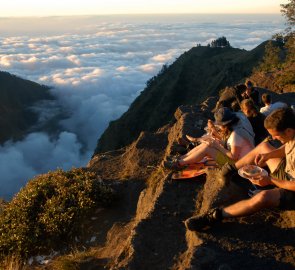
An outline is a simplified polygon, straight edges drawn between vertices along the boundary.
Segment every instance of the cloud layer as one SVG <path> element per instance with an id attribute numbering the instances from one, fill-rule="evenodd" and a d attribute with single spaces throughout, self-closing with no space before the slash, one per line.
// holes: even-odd
<path id="1" fill-rule="evenodd" d="M 213 17 L 201 15 L 171 16 L 155 17 L 151 16 L 143 17 L 134 16 L 128 17 L 121 16 L 113 17 L 83 17 L 72 18 L 27 19 L 26 25 L 20 20 L 6 19 L 6 28 L 1 28 L 0 69 L 46 85 L 53 86 L 52 93 L 58 98 L 58 102 L 71 116 L 61 122 L 64 131 L 54 140 L 43 133 L 32 133 L 21 142 L 14 143 L 8 142 L 0 148 L 0 161 L 1 187 L 0 196 L 10 197 L 30 178 L 37 174 L 60 167 L 66 169 L 76 166 L 84 166 L 89 159 L 95 147 L 97 140 L 110 121 L 117 118 L 128 109 L 129 105 L 145 86 L 145 82 L 159 71 L 163 65 L 171 63 L 181 54 L 197 44 L 206 45 L 218 37 L 226 36 L 232 46 L 247 49 L 251 49 L 284 28 L 282 21 L 278 16 L 247 16 L 243 15 L 235 16 Z M 16 24 L 27 26 L 20 31 Z"/>

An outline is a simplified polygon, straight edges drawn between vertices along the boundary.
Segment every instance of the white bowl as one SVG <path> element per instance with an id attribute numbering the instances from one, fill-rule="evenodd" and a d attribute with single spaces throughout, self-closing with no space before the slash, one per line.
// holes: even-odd
<path id="1" fill-rule="evenodd" d="M 264 169 L 258 166 L 254 165 L 246 165 L 238 170 L 239 175 L 243 177 L 248 179 L 251 178 L 255 178 L 260 176 L 266 172 L 267 173 Z"/>

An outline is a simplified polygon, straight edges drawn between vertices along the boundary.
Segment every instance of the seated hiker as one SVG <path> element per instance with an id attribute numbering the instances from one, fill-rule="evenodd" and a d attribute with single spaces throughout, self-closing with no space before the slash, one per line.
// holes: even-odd
<path id="1" fill-rule="evenodd" d="M 193 137 L 189 135 L 186 135 L 185 138 L 182 137 L 177 140 L 179 141 L 177 141 L 179 145 L 187 146 L 189 150 L 190 149 L 191 149 L 198 145 L 206 138 L 211 137 L 221 141 L 223 138 L 219 127 L 215 125 L 213 121 L 210 118 L 207 122 L 207 126 L 203 129 L 207 132 L 205 134 L 200 137 Z"/>
<path id="2" fill-rule="evenodd" d="M 268 134 L 267 130 L 264 127 L 264 122 L 265 116 L 261 113 L 259 112 L 251 99 L 246 99 L 241 102 L 241 109 L 242 111 L 246 116 L 250 122 L 252 126 L 255 135 L 254 139 L 255 141 L 255 145 L 257 145 L 270 135 Z"/>
<path id="3" fill-rule="evenodd" d="M 240 168 L 247 164 L 256 164 L 259 166 L 263 166 L 267 165 L 271 173 L 268 175 L 260 176 L 254 179 L 249 179 L 254 185 L 264 186 L 273 185 L 274 189 L 263 190 L 258 193 L 249 199 L 241 201 L 223 208 L 216 208 L 202 215 L 191 217 L 185 221 L 186 227 L 190 230 L 201 230 L 225 218 L 241 217 L 253 214 L 265 208 L 279 207 L 281 209 L 295 210 L 295 119 L 295 115 L 292 109 L 288 108 L 283 108 L 272 112 L 265 120 L 264 125 L 273 138 L 280 140 L 283 145 L 276 149 L 267 142 L 263 142 L 233 165 L 226 164 L 227 173 L 234 169 Z"/>
<path id="4" fill-rule="evenodd" d="M 254 148 L 254 144 L 252 139 L 245 130 L 240 128 L 237 124 L 239 122 L 239 118 L 228 108 L 220 108 L 214 115 L 216 120 L 215 124 L 220 126 L 221 131 L 225 139 L 226 144 L 224 147 L 219 139 L 214 139 L 210 138 L 204 141 L 186 154 L 180 157 L 175 160 L 168 160 L 164 162 L 164 167 L 171 169 L 181 169 L 183 166 L 195 163 L 201 161 L 204 157 L 209 157 L 215 160 L 217 164 L 221 166 L 228 162 L 233 163 L 238 160 L 245 155 Z"/>
<path id="5" fill-rule="evenodd" d="M 238 101 L 236 100 L 231 103 L 226 102 L 222 102 L 218 103 L 217 104 L 214 110 L 217 111 L 219 108 L 224 107 L 230 108 L 236 115 L 238 117 L 240 121 L 237 122 L 236 128 L 238 128 L 238 127 L 247 131 L 248 135 L 254 139 L 255 135 L 251 124 L 250 122 L 244 113 L 240 111 L 240 105 Z"/>
<path id="6" fill-rule="evenodd" d="M 194 145 L 196 146 L 206 139 L 210 137 L 221 141 L 222 139 L 222 135 L 220 129 L 221 128 L 218 128 L 210 118 L 207 123 L 207 125 L 204 129 L 206 132 L 206 134 L 205 134 L 200 137 L 194 137 L 187 135 L 186 136 L 186 141 L 189 142 L 196 144 Z"/>
<path id="7" fill-rule="evenodd" d="M 253 87 L 253 83 L 252 82 L 248 80 L 245 84 L 247 88 L 246 89 L 244 93 L 242 93 L 242 98 L 245 99 L 249 99 L 253 100 L 254 103 L 258 108 L 260 104 L 260 96 L 258 90 L 257 90 Z"/>
<path id="8" fill-rule="evenodd" d="M 273 111 L 280 108 L 286 108 L 287 106 L 288 105 L 284 103 L 279 101 L 279 102 L 272 103 L 272 99 L 270 94 L 264 93 L 262 96 L 262 101 L 265 106 L 260 109 L 260 113 L 264 114 L 266 116 L 270 114 Z"/>

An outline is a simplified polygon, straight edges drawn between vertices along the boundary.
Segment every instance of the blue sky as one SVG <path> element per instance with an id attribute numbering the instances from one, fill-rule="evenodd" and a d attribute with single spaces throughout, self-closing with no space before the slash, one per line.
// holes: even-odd
<path id="1" fill-rule="evenodd" d="M 21 16 L 36 16 L 71 15 L 107 14 L 135 14 L 150 13 L 154 14 L 165 13 L 280 13 L 280 5 L 289 1 L 286 0 L 261 0 L 257 1 L 251 0 L 225 0 L 221 1 L 217 0 L 136 0 L 64 0 L 52 0 L 48 1 L 32 0 L 22 1 L 24 0 L 12 0 L 1 2 L 0 17 Z"/>

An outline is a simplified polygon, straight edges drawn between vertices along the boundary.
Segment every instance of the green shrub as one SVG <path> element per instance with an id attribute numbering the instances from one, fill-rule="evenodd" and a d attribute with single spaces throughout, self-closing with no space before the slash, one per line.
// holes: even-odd
<path id="1" fill-rule="evenodd" d="M 10 254 L 16 254 L 24 258 L 52 248 L 56 248 L 60 243 L 71 239 L 78 232 L 82 219 L 92 212 L 92 210 L 99 206 L 106 206 L 111 203 L 114 197 L 114 193 L 112 189 L 104 184 L 98 178 L 96 174 L 82 169 L 73 169 L 67 172 L 59 170 L 38 176 L 30 181 L 4 208 L 3 212 L 0 215 L 0 254 L 3 256 Z"/>

